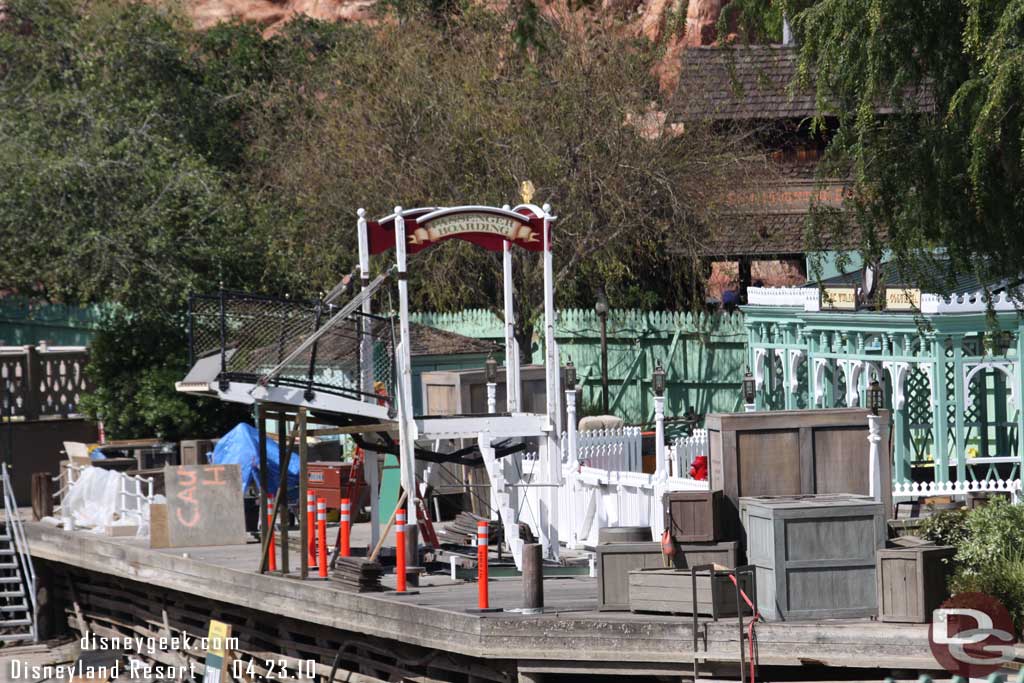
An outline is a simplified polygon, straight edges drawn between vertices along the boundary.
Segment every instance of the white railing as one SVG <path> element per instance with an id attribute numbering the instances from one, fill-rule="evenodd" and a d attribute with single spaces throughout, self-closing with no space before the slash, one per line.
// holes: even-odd
<path id="1" fill-rule="evenodd" d="M 627 427 L 592 430 L 577 432 L 577 461 L 586 466 L 619 471 L 638 472 L 642 471 L 642 437 L 640 427 Z"/>
<path id="2" fill-rule="evenodd" d="M 1009 492 L 1014 501 L 1019 501 L 1021 497 L 1022 485 L 1021 478 L 1007 480 L 999 479 L 992 479 L 980 481 L 933 482 L 893 483 L 893 498 L 915 498 L 923 496 L 944 495 L 963 495 L 976 492 Z"/>
<path id="3" fill-rule="evenodd" d="M 10 541 L 16 553 L 15 562 L 20 564 L 23 582 L 30 600 L 28 617 L 31 621 L 30 634 L 34 642 L 37 638 L 36 619 L 37 612 L 36 577 L 31 557 L 28 551 L 28 544 L 24 531 L 19 509 L 10 482 L 10 478 L 7 464 L 3 462 L 0 466 L 0 479 L 2 479 L 2 491 L 5 520 Z"/>
<path id="4" fill-rule="evenodd" d="M 667 448 L 671 477 L 688 478 L 690 468 L 695 457 L 699 455 L 708 456 L 708 437 L 706 429 L 695 429 L 692 435 L 676 437 Z"/>
<path id="5" fill-rule="evenodd" d="M 941 313 L 973 313 L 986 311 L 988 307 L 986 300 L 986 293 L 982 290 L 946 297 L 936 294 L 923 294 L 921 298 L 921 312 L 930 314 Z M 1013 312 L 1018 310 L 1018 303 L 1005 291 L 992 296 L 992 309 L 998 312 Z"/>
<path id="6" fill-rule="evenodd" d="M 611 471 L 581 466 L 575 473 L 566 472 L 566 485 L 560 490 L 560 540 L 572 547 L 582 544 L 593 545 L 597 543 L 598 532 L 601 527 L 650 526 L 653 539 L 659 538 L 663 530 L 663 497 L 666 492 L 680 490 L 708 490 L 707 482 L 684 478 L 634 472 Z"/>
<path id="7" fill-rule="evenodd" d="M 808 310 L 816 310 L 818 295 L 817 289 L 812 287 L 747 287 L 747 300 L 750 305 L 799 307 Z M 816 308 L 807 309 L 808 305 L 812 305 Z"/>
<path id="8" fill-rule="evenodd" d="M 146 522 L 148 515 L 148 509 L 153 500 L 153 477 L 144 478 L 137 475 L 127 475 L 122 473 L 122 478 L 120 484 L 119 503 L 117 511 L 121 519 L 133 518 L 141 528 Z"/>
<path id="9" fill-rule="evenodd" d="M 111 471 L 118 479 L 118 489 L 113 511 L 115 520 L 133 519 L 141 528 L 148 522 L 148 509 L 154 498 L 154 481 L 152 477 L 144 477 Z M 79 480 L 83 473 L 91 465 L 79 465 L 68 462 L 57 479 L 57 490 L 52 494 L 54 499 L 54 516 L 59 518 L 66 517 L 62 514 L 64 500 L 71 487 Z M 70 519 L 64 519 L 65 524 L 69 523 Z"/>

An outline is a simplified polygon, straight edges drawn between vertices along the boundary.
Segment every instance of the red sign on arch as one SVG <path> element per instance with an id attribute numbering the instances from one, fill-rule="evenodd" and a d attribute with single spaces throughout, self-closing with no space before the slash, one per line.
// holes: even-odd
<path id="1" fill-rule="evenodd" d="M 543 218 L 524 208 L 517 211 L 474 206 L 449 209 L 427 208 L 412 209 L 403 212 L 407 251 L 412 254 L 449 239 L 462 239 L 492 251 L 502 251 L 505 241 L 530 251 L 543 251 Z M 379 221 L 367 221 L 367 230 L 370 254 L 378 254 L 395 247 L 395 216 L 391 215 Z"/>

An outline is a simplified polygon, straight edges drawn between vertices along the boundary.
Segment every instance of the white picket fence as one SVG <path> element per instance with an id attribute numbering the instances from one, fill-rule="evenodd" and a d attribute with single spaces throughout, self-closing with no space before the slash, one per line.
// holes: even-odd
<path id="1" fill-rule="evenodd" d="M 695 429 L 692 435 L 676 437 L 668 447 L 668 458 L 671 475 L 675 477 L 687 478 L 691 466 L 695 457 L 699 455 L 709 456 L 707 429 Z"/>
<path id="2" fill-rule="evenodd" d="M 577 434 L 577 460 L 586 466 L 610 470 L 630 472 L 642 472 L 642 439 L 640 427 L 628 427 L 582 431 Z M 563 445 L 563 454 L 568 446 Z M 562 443 L 567 444 L 564 438 Z"/>

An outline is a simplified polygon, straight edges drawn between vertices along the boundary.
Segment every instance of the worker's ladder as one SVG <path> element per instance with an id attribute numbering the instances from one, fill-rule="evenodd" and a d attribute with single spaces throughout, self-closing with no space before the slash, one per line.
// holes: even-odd
<path id="1" fill-rule="evenodd" d="M 4 462 L 0 467 L 0 477 L 2 481 L 3 511 L 4 515 L 0 528 L 0 645 L 19 641 L 36 640 L 37 636 L 35 619 L 36 609 L 35 574 L 17 505 L 14 497 L 7 466 Z"/>

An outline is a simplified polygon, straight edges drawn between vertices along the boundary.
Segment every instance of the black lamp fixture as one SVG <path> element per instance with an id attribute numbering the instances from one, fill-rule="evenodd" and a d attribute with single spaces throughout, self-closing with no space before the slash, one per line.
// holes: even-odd
<path id="1" fill-rule="evenodd" d="M 485 378 L 487 383 L 492 384 L 496 384 L 498 379 L 498 362 L 494 359 L 493 354 L 489 354 L 489 355 L 485 362 Z"/>
<path id="2" fill-rule="evenodd" d="M 879 414 L 879 410 L 883 408 L 883 392 L 880 384 L 877 379 L 873 379 L 870 384 L 867 391 L 867 398 L 868 408 L 871 410 L 872 414 L 877 416 Z"/>
<path id="3" fill-rule="evenodd" d="M 600 317 L 606 317 L 609 311 L 609 304 L 603 287 L 598 289 L 595 305 L 595 313 Z"/>
<path id="4" fill-rule="evenodd" d="M 570 355 L 565 368 L 565 379 L 566 385 L 570 391 L 575 391 L 577 383 L 577 374 L 576 369 L 572 361 Z"/>
<path id="5" fill-rule="evenodd" d="M 747 404 L 753 404 L 756 400 L 756 382 L 754 377 L 748 367 L 743 377 L 742 386 L 744 401 Z"/>
<path id="6" fill-rule="evenodd" d="M 652 388 L 656 396 L 660 397 L 664 395 L 666 388 L 666 373 L 659 360 L 654 370 L 652 377 Z"/>

